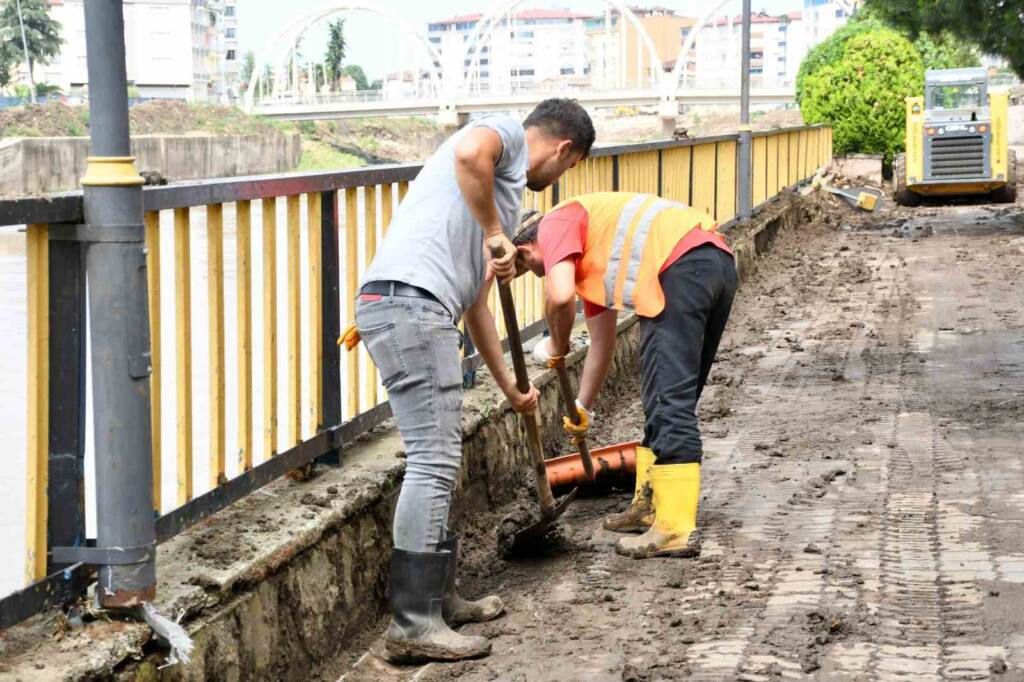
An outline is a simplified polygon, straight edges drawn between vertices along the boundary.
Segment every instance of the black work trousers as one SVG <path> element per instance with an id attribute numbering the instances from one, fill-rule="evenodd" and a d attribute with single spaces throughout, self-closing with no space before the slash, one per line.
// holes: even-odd
<path id="1" fill-rule="evenodd" d="M 737 274 L 733 256 L 709 243 L 687 253 L 661 273 L 659 279 L 667 302 L 661 314 L 654 318 L 640 318 L 642 402 L 645 416 L 644 444 L 656 454 L 656 464 L 700 463 L 703 454 L 696 409 L 729 316 L 737 284 Z"/>

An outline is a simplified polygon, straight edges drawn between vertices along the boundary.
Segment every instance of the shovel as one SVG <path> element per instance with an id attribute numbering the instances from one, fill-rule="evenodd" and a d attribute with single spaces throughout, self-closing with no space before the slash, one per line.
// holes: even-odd
<path id="1" fill-rule="evenodd" d="M 536 414 L 523 414 L 527 433 L 527 443 L 534 470 L 540 513 L 540 518 L 515 531 L 511 548 L 522 547 L 542 539 L 548 529 L 566 509 L 577 494 L 577 487 L 556 502 L 547 478 L 546 467 Z M 498 281 L 498 288 L 518 390 L 526 394 L 531 388 L 511 289 L 508 284 Z M 500 247 L 492 250 L 492 257 L 499 258 L 504 254 Z"/>
<path id="2" fill-rule="evenodd" d="M 881 192 L 873 188 L 863 187 L 853 187 L 842 189 L 822 184 L 820 186 L 825 190 L 845 200 L 854 207 L 870 212 L 876 211 Z"/>
<path id="3" fill-rule="evenodd" d="M 568 372 L 563 359 L 556 367 L 558 378 L 558 385 L 561 399 L 567 415 L 574 424 L 579 425 L 580 421 L 579 413 L 576 407 Z M 579 453 L 584 469 L 587 481 L 593 481 L 595 477 L 594 467 L 588 446 L 584 437 L 580 437 L 576 443 L 579 449 Z"/>

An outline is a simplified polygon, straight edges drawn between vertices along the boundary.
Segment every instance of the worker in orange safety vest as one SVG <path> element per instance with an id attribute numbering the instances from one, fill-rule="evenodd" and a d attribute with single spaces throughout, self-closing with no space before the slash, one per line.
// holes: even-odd
<path id="1" fill-rule="evenodd" d="M 580 383 L 577 404 L 579 425 L 565 417 L 565 430 L 572 436 L 583 436 L 593 422 L 592 408 L 613 359 L 618 311 L 634 311 L 640 318 L 641 390 L 645 421 L 643 442 L 637 453 L 635 494 L 628 510 L 604 519 L 605 529 L 643 534 L 621 538 L 615 550 L 638 559 L 656 556 L 698 556 L 701 537 L 696 526 L 703 449 L 695 410 L 729 316 L 737 282 L 735 260 L 711 216 L 679 203 L 646 194 L 606 192 L 577 196 L 558 205 L 546 215 L 525 216 L 513 241 L 517 248 L 517 274 L 528 270 L 545 278 L 546 315 L 551 334 L 534 348 L 534 358 L 550 367 L 562 361 L 568 351 L 578 296 L 582 300 L 591 342 Z"/>

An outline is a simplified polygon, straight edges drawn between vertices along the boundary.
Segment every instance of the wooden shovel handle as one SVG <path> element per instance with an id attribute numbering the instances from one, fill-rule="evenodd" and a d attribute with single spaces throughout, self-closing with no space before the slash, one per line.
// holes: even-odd
<path id="1" fill-rule="evenodd" d="M 525 394 L 529 392 L 530 384 L 512 292 L 508 284 L 498 280 L 498 289 L 518 391 Z M 555 502 L 546 474 L 546 468 L 536 413 L 522 415 L 526 424 L 528 447 L 534 468 L 539 505 L 543 514 L 548 514 L 554 510 Z M 505 254 L 501 246 L 491 249 L 491 257 L 498 258 Z"/>
<path id="2" fill-rule="evenodd" d="M 568 371 L 563 361 L 557 365 L 558 385 L 562 402 L 567 415 L 574 424 L 578 425 L 580 421 L 579 413 L 576 407 Z M 578 445 L 583 466 L 588 480 L 593 480 L 595 476 L 594 467 L 586 441 L 584 436 L 579 441 Z"/>

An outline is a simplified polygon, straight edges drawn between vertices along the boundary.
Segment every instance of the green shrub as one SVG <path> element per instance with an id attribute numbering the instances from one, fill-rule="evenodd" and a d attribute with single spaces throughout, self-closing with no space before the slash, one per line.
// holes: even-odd
<path id="1" fill-rule="evenodd" d="M 805 75 L 799 103 L 804 120 L 809 124 L 826 123 L 833 126 L 834 150 L 839 154 L 851 152 L 883 153 L 887 160 L 904 147 L 905 97 L 922 94 L 924 85 L 924 67 L 920 54 L 906 38 L 889 29 L 880 29 L 854 36 L 844 41 L 840 58 L 831 60 Z"/>
<path id="2" fill-rule="evenodd" d="M 856 36 L 885 29 L 885 27 L 879 20 L 860 12 L 847 23 L 825 40 L 810 50 L 802 61 L 795 80 L 796 97 L 798 102 L 802 100 L 804 81 L 808 75 L 827 65 L 832 64 L 841 59 L 848 40 Z"/>

